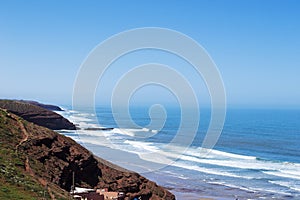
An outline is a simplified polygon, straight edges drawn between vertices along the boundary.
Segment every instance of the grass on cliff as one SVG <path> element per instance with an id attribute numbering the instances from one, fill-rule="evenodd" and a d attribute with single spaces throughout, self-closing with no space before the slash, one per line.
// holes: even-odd
<path id="1" fill-rule="evenodd" d="M 10 118 L 8 113 L 4 110 L 0 110 L 0 199 L 22 199 L 24 200 L 41 199 L 44 197 L 47 199 L 50 199 L 48 192 L 41 186 L 36 179 L 25 172 L 25 155 L 16 152 L 15 149 L 16 146 L 22 137 L 20 130 L 18 126 L 16 121 Z"/>

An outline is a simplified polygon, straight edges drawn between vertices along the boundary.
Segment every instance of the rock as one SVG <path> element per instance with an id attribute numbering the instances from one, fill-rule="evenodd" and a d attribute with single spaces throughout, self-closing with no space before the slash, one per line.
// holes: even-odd
<path id="1" fill-rule="evenodd" d="M 24 102 L 25 101 L 5 100 L 0 100 L 0 108 L 6 109 L 7 110 L 19 116 L 28 121 L 47 128 L 54 130 L 62 130 L 60 129 L 74 130 L 76 129 L 75 125 L 60 115 L 52 111 L 46 109 L 39 106 Z"/>
<path id="2" fill-rule="evenodd" d="M 44 108 L 51 111 L 63 111 L 60 107 L 55 105 L 43 104 L 36 101 L 26 100 L 19 100 L 20 102 L 27 103 L 38 106 L 42 108 Z"/>
<path id="3" fill-rule="evenodd" d="M 110 131 L 114 129 L 115 128 L 104 127 L 102 128 L 86 128 L 83 130 L 94 131 L 99 131 L 97 130 L 102 131 Z"/>

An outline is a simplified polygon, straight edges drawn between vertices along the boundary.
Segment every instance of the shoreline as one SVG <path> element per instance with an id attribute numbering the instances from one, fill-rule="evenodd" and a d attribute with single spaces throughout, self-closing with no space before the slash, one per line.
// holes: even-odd
<path id="1" fill-rule="evenodd" d="M 199 191 L 191 189 L 184 188 L 184 184 L 180 185 L 180 177 L 173 177 L 169 177 L 167 173 L 152 171 L 154 172 L 148 172 L 144 173 L 139 171 L 144 169 L 138 167 L 137 165 L 135 169 L 127 169 L 133 166 L 129 166 L 124 163 L 125 160 L 118 162 L 114 162 L 109 159 L 109 157 L 105 157 L 105 154 L 100 156 L 100 154 L 107 151 L 109 147 L 101 146 L 83 142 L 82 145 L 93 153 L 97 157 L 101 157 L 101 159 L 118 166 L 124 170 L 133 171 L 140 174 L 150 180 L 154 182 L 168 190 L 175 195 L 176 199 L 181 200 L 181 199 L 188 200 L 210 199 L 213 200 L 224 200 L 247 199 L 257 199 L 259 194 L 235 188 L 230 187 L 223 185 L 212 184 L 202 181 L 199 187 Z M 178 188 L 169 187 L 167 181 L 174 181 L 174 178 L 178 181 Z M 130 156 L 136 156 L 135 154 L 126 152 Z M 79 141 L 74 140 L 78 143 Z"/>
<path id="2" fill-rule="evenodd" d="M 144 176 L 155 182 L 160 185 L 166 188 L 174 194 L 176 195 L 176 199 L 196 200 L 201 199 L 226 200 L 231 200 L 240 199 L 238 200 L 247 199 L 266 199 L 270 198 L 275 199 L 282 199 L 284 198 L 289 199 L 293 199 L 297 197 L 292 194 L 290 194 L 278 191 L 270 190 L 266 187 L 262 187 L 257 190 L 253 187 L 248 188 L 243 185 L 243 183 L 237 182 L 236 187 L 230 187 L 230 183 L 225 185 L 220 182 L 220 184 L 209 183 L 211 182 L 209 180 L 201 182 L 202 179 L 199 179 L 198 185 L 194 185 L 190 188 L 197 188 L 194 190 L 185 191 L 185 184 L 189 182 L 183 182 L 182 184 L 179 183 L 177 188 L 176 185 L 178 184 L 171 185 L 164 180 L 159 179 L 165 179 L 170 180 L 176 182 L 176 181 L 181 182 L 179 174 L 176 180 L 168 174 L 163 175 L 159 173 L 158 178 L 153 175 L 141 173 Z M 250 156 L 233 155 L 235 159 L 249 159 Z M 222 156 L 227 156 L 231 154 L 229 153 L 219 151 L 218 153 Z M 263 161 L 250 158 L 253 160 L 259 162 L 259 164 L 264 164 Z M 127 169 L 123 163 L 115 163 Z M 90 119 L 89 117 L 85 117 L 84 115 L 78 115 L 85 118 Z M 75 111 L 81 113 L 85 111 L 83 110 L 81 111 Z M 71 115 L 74 116 L 73 110 Z M 96 136 L 96 132 L 92 133 Z M 86 137 L 83 134 L 82 138 Z M 87 116 L 90 115 L 86 112 Z M 201 171 L 199 174 L 203 174 Z M 90 124 L 88 122 L 86 125 Z M 93 121 L 91 124 L 93 125 Z M 198 188 L 200 188 L 198 192 Z"/>

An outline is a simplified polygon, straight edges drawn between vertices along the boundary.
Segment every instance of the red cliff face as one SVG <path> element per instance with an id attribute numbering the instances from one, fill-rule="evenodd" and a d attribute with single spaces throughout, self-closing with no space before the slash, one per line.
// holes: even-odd
<path id="1" fill-rule="evenodd" d="M 30 122 L 32 122 L 38 125 L 46 127 L 53 130 L 62 130 L 60 129 L 75 130 L 76 128 L 74 124 L 73 124 L 69 121 L 58 114 L 54 112 L 47 109 L 43 108 L 38 104 L 34 105 L 24 101 L 1 100 L 0 100 L 0 108 L 6 109 L 7 110 L 17 115 Z"/>
<path id="2" fill-rule="evenodd" d="M 126 193 L 129 199 L 140 196 L 144 199 L 175 199 L 171 193 L 159 186 L 136 173 L 130 172 L 125 172 L 115 169 L 111 164 L 105 163 L 93 155 L 87 150 L 71 139 L 57 133 L 41 127 L 40 126 L 36 132 L 36 125 L 31 124 L 25 128 L 27 128 L 27 132 L 32 133 L 27 140 L 19 147 L 29 158 L 29 164 L 32 163 L 37 166 L 42 166 L 42 168 L 32 170 L 36 171 L 41 170 L 44 178 L 48 181 L 56 184 L 66 190 L 70 190 L 72 183 L 72 173 L 75 172 L 75 181 L 77 186 L 86 187 L 108 188 L 113 191 L 121 191 Z"/>
<path id="3" fill-rule="evenodd" d="M 118 170 L 118 167 L 101 159 L 96 157 L 83 147 L 71 139 L 48 129 L 28 122 L 12 114 L 6 114 L 11 117 L 6 123 L 6 127 L 12 124 L 16 129 L 19 135 L 12 146 L 18 155 L 24 155 L 23 159 L 25 171 L 33 177 L 43 185 L 53 185 L 68 191 L 70 190 L 72 183 L 72 173 L 75 172 L 75 180 L 76 186 L 82 187 L 103 188 L 107 188 L 113 191 L 121 191 L 126 193 L 127 199 L 132 199 L 140 196 L 144 199 L 159 200 L 174 200 L 175 196 L 165 189 L 159 186 L 136 173 L 130 171 L 126 172 Z"/>

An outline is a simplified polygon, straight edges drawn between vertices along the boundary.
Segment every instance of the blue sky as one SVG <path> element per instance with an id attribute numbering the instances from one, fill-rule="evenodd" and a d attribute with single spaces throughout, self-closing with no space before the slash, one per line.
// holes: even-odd
<path id="1" fill-rule="evenodd" d="M 98 44 L 109 37 L 122 31 L 134 28 L 147 27 L 160 27 L 172 29 L 183 33 L 194 39 L 205 48 L 217 65 L 223 78 L 229 106 L 274 107 L 278 106 L 300 108 L 300 18 L 300 3 L 296 1 L 257 1 L 253 0 L 237 1 L 104 1 L 15 1 L 0 1 L 0 67 L 1 71 L 0 88 L 0 98 L 35 99 L 44 102 L 60 104 L 69 104 L 72 100 L 73 85 L 78 71 L 81 64 L 91 50 Z M 100 101 L 102 95 L 100 91 L 97 97 Z M 192 74 L 187 74 L 187 79 L 192 78 Z M 114 72 L 119 72 L 117 67 Z"/>

